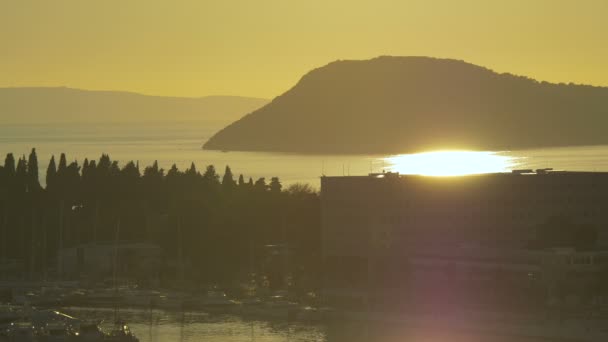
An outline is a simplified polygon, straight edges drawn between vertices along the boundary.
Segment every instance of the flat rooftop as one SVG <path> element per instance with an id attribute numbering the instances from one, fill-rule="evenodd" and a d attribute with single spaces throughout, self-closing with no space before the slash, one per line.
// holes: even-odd
<path id="1" fill-rule="evenodd" d="M 329 176 L 323 176 L 320 178 L 357 178 L 361 179 L 378 178 L 385 178 L 389 179 L 393 178 L 414 177 L 450 178 L 459 177 L 468 177 L 493 175 L 508 176 L 535 176 L 558 175 L 604 175 L 608 176 L 608 172 L 604 171 L 578 171 L 558 170 L 554 170 L 550 168 L 544 168 L 542 169 L 515 169 L 510 172 L 481 173 L 477 173 L 464 175 L 442 176 L 438 176 L 418 174 L 401 174 L 397 172 L 393 172 L 371 173 L 367 175 Z"/>

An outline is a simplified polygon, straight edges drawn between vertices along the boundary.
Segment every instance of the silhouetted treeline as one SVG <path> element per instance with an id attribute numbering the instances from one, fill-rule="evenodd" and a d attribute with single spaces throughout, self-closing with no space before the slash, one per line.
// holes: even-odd
<path id="1" fill-rule="evenodd" d="M 273 244 L 287 245 L 294 252 L 290 256 L 290 268 L 298 277 L 298 272 L 312 274 L 319 248 L 320 223 L 318 194 L 307 185 L 293 185 L 284 190 L 277 177 L 270 180 L 235 177 L 227 165 L 221 176 L 211 164 L 199 172 L 194 163 L 186 170 L 180 170 L 174 165 L 168 170 L 160 169 L 157 163 L 142 168 L 132 161 L 122 165 L 105 154 L 98 160 L 84 160 L 83 164 L 68 161 L 64 153 L 58 159 L 51 158 L 46 174 L 46 188 L 40 187 L 36 152 L 34 148 L 29 156 L 16 159 L 11 153 L 6 156 L 4 166 L 0 166 L 0 198 L 1 256 L 5 258 L 23 260 L 26 276 L 33 278 L 40 277 L 55 265 L 57 252 L 60 248 L 101 241 L 144 241 L 160 245 L 167 259 L 177 259 L 181 250 L 182 258 L 181 263 L 190 265 L 187 278 L 219 282 L 231 281 L 251 268 L 254 251 L 264 245 Z"/>

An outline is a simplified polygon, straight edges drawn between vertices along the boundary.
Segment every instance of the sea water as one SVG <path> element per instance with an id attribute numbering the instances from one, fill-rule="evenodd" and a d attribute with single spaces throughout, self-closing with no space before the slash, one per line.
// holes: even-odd
<path id="1" fill-rule="evenodd" d="M 81 166 L 84 159 L 98 159 L 102 153 L 109 154 L 112 160 L 118 160 L 121 166 L 132 160 L 139 163 L 141 169 L 157 160 L 161 167 L 167 169 L 176 164 L 182 171 L 193 162 L 201 173 L 207 165 L 214 165 L 219 173 L 223 173 L 225 166 L 229 164 L 235 177 L 242 173 L 247 179 L 279 177 L 284 185 L 301 182 L 311 184 L 318 190 L 321 176 L 364 175 L 375 172 L 394 171 L 406 174 L 451 175 L 492 172 L 507 172 L 513 169 L 532 168 L 549 168 L 577 171 L 608 171 L 608 146 L 561 147 L 515 151 L 448 151 L 433 151 L 427 153 L 396 155 L 331 155 L 252 152 L 227 152 L 202 150 L 202 144 L 222 126 L 193 122 L 153 123 L 54 123 L 34 125 L 0 125 L 0 163 L 3 163 L 4 155 L 11 152 L 17 157 L 28 155 L 32 148 L 36 148 L 39 162 L 41 183 L 44 183 L 44 176 L 51 154 L 58 160 L 60 153 L 66 153 L 68 161 L 77 160 Z"/>

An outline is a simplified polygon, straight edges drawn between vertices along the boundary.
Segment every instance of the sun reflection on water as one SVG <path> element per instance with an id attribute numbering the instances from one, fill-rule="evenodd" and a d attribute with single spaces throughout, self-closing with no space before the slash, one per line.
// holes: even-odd
<path id="1" fill-rule="evenodd" d="M 435 151 L 421 153 L 390 156 L 383 159 L 386 171 L 398 172 L 402 174 L 414 174 L 432 176 L 455 176 L 488 173 L 503 172 L 510 172 L 517 164 L 516 158 L 500 152 L 474 151 Z"/>

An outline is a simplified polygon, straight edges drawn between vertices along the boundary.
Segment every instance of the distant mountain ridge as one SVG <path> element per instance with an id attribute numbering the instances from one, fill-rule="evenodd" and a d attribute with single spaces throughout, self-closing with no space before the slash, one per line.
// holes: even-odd
<path id="1" fill-rule="evenodd" d="M 0 124 L 48 123 L 53 122 L 126 122 L 151 121 L 173 121 L 177 120 L 192 121 L 215 121 L 227 124 L 256 109 L 269 102 L 265 99 L 233 96 L 212 96 L 196 98 L 149 96 L 131 92 L 113 91 L 95 91 L 61 87 L 24 87 L 22 88 L 0 88 Z"/>
<path id="2" fill-rule="evenodd" d="M 563 146 L 608 144 L 608 88 L 569 84 L 554 84 L 508 74 L 499 74 L 489 69 L 458 60 L 423 57 L 385 57 L 368 60 L 336 61 L 308 73 L 291 89 L 263 107 L 230 124 L 207 141 L 203 148 L 213 150 L 263 151 L 307 153 L 402 153 L 441 149 L 500 150 Z"/>

